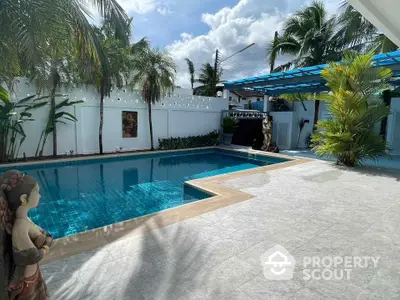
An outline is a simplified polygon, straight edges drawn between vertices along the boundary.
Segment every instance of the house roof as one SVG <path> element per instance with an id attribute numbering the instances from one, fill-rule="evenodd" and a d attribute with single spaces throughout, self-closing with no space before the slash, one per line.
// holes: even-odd
<path id="1" fill-rule="evenodd" d="M 277 95 L 291 93 L 318 92 L 323 91 L 327 91 L 330 89 L 326 86 L 326 82 L 321 75 L 321 71 L 328 65 L 326 64 L 319 65 L 291 70 L 284 72 L 271 73 L 266 75 L 225 82 L 225 88 L 235 93 L 244 91 L 260 93 L 264 95 Z M 400 85 L 400 51 L 393 52 L 375 55 L 373 58 L 373 63 L 375 67 L 384 66 L 393 70 L 393 85 Z"/>

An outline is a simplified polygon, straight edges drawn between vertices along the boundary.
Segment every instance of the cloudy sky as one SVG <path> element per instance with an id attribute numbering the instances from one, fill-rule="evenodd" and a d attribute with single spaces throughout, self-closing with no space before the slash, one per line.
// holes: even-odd
<path id="1" fill-rule="evenodd" d="M 137 41 L 146 35 L 154 47 L 167 50 L 173 57 L 178 66 L 177 85 L 184 87 L 190 86 L 185 57 L 191 58 L 198 72 L 204 62 L 212 63 L 215 51 L 218 48 L 224 58 L 252 43 L 257 44 L 248 50 L 223 63 L 224 72 L 223 79 L 229 80 L 267 73 L 268 69 L 265 57 L 265 48 L 268 41 L 272 39 L 275 31 L 280 29 L 285 18 L 301 6 L 311 2 L 311 0 L 117 0 L 133 19 L 133 40 Z M 323 0 L 328 10 L 335 14 L 341 0 Z"/>

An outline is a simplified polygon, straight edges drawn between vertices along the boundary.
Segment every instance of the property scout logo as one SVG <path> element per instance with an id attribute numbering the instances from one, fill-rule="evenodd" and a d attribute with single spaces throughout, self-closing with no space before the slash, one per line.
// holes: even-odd
<path id="1" fill-rule="evenodd" d="M 316 256 L 305 256 L 303 259 L 303 266 L 302 270 L 303 276 L 303 280 L 308 280 L 312 279 L 317 280 L 347 280 L 351 279 L 351 272 L 356 268 L 377 268 L 380 257 L 364 256 L 326 256 L 322 257 Z M 263 273 L 266 279 L 271 280 L 292 280 L 296 263 L 296 262 L 293 256 L 281 245 L 277 245 L 267 251 L 260 257 L 263 269 Z"/>

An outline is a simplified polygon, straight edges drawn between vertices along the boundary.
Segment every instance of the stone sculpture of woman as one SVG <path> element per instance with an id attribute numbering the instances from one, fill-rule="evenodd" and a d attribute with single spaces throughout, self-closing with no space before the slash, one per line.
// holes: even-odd
<path id="1" fill-rule="evenodd" d="M 272 142 L 272 129 L 273 131 L 272 124 L 272 116 L 269 116 L 263 120 L 263 127 L 262 132 L 263 130 L 264 140 L 263 145 L 261 149 L 265 151 L 268 151 L 268 149 L 270 146 Z"/>
<path id="2" fill-rule="evenodd" d="M 29 209 L 36 207 L 39 203 L 40 196 L 39 191 L 39 186 L 34 177 L 26 176 L 21 172 L 12 170 L 5 173 L 0 178 L 0 289 L 0 300 L 41 300 L 50 299 L 48 295 L 47 289 L 39 268 L 39 263 L 42 259 L 44 255 L 48 252 L 53 240 L 50 234 L 45 232 L 28 218 L 28 213 Z"/>

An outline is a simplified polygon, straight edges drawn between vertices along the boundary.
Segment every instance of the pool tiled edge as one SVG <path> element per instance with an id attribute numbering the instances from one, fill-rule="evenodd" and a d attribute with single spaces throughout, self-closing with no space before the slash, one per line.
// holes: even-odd
<path id="1" fill-rule="evenodd" d="M 43 261 L 43 263 L 49 262 L 104 246 L 122 237 L 139 235 L 145 232 L 160 228 L 221 208 L 253 198 L 253 195 L 234 189 L 223 186 L 220 181 L 227 180 L 243 176 L 270 171 L 293 166 L 307 162 L 312 160 L 306 159 L 295 159 L 284 155 L 267 153 L 253 150 L 234 149 L 226 147 L 209 147 L 206 149 L 218 148 L 231 151 L 235 151 L 263 156 L 269 156 L 287 159 L 288 161 L 271 165 L 210 177 L 188 181 L 185 184 L 214 195 L 213 197 L 151 214 L 114 224 L 58 239 L 54 243 L 50 252 Z M 131 153 L 128 155 L 136 155 Z"/>

